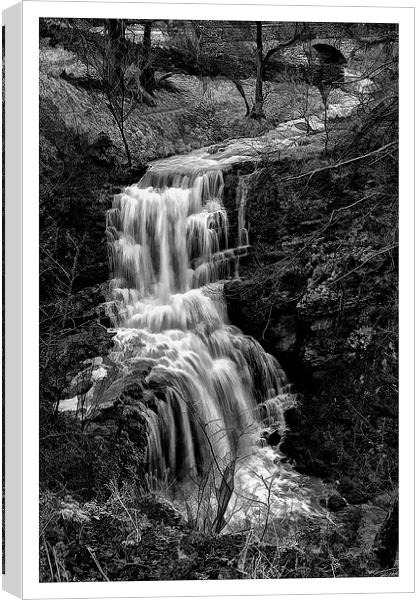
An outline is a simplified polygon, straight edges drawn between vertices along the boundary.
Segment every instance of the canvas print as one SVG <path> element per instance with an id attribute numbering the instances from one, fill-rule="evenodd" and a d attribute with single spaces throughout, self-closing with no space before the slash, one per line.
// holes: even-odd
<path id="1" fill-rule="evenodd" d="M 43 582 L 313 578 L 398 576 L 398 28 L 396 24 L 56 18 L 39 19 L 40 402 L 39 579 Z"/>

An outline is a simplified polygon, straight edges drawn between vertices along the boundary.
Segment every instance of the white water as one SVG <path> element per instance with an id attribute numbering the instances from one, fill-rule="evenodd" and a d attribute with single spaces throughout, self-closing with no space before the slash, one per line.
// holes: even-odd
<path id="1" fill-rule="evenodd" d="M 220 487 L 223 473 L 234 467 L 234 489 L 227 514 L 232 524 L 243 522 L 246 515 L 270 511 L 282 514 L 293 509 L 310 512 L 310 501 L 297 474 L 280 464 L 280 452 L 267 446 L 261 436 L 262 431 L 285 430 L 284 411 L 294 400 L 281 367 L 255 340 L 229 324 L 222 292 L 223 281 L 237 276 L 239 256 L 247 252 L 248 234 L 245 226 L 246 190 L 238 190 L 238 235 L 244 246 L 238 249 L 229 248 L 229 225 L 223 202 L 223 172 L 213 167 L 196 171 L 181 162 L 174 171 L 160 167 L 150 168 L 140 183 L 127 188 L 115 198 L 113 207 L 106 216 L 112 274 L 111 295 L 116 306 L 114 350 L 110 358 L 121 367 L 123 376 L 141 374 L 146 363 L 152 367 L 146 381 L 154 393 L 152 402 L 144 402 L 143 411 L 148 430 L 147 462 L 150 473 L 158 479 L 176 478 L 180 487 L 193 495 L 200 481 L 210 473 L 214 491 Z M 267 508 L 267 493 L 273 505 Z"/>

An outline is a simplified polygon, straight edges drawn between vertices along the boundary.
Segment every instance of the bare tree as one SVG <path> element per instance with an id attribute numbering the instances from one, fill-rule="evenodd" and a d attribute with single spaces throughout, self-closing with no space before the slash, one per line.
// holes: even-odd
<path id="1" fill-rule="evenodd" d="M 132 157 L 127 136 L 126 123 L 135 108 L 142 102 L 155 103 L 141 81 L 141 67 L 138 66 L 141 60 L 140 49 L 137 45 L 130 44 L 126 38 L 127 23 L 121 19 L 106 19 L 102 33 L 87 20 L 81 19 L 73 19 L 71 25 L 76 39 L 78 56 L 86 67 L 88 76 L 97 82 L 104 96 L 105 104 L 118 128 L 125 151 L 129 168 L 132 168 Z M 150 60 L 150 43 L 149 45 L 149 55 L 141 62 L 149 64 Z M 145 28 L 145 36 L 150 35 Z"/>
<path id="2" fill-rule="evenodd" d="M 249 116 L 250 112 L 250 108 L 241 79 L 243 74 L 242 61 L 242 57 L 233 55 L 227 41 L 223 35 L 223 27 L 213 26 L 209 27 L 208 22 L 202 21 L 191 21 L 191 26 L 195 35 L 194 44 L 187 38 L 182 41 L 188 45 L 188 51 L 193 55 L 194 59 L 193 65 L 189 68 L 191 73 L 198 71 L 200 76 L 214 76 L 220 75 L 232 82 L 241 96 L 244 102 L 246 111 L 244 116 Z"/>
<path id="3" fill-rule="evenodd" d="M 254 104 L 250 113 L 250 117 L 259 120 L 265 118 L 264 107 L 263 109 L 264 101 L 263 86 L 264 76 L 264 72 L 270 58 L 279 51 L 294 44 L 301 39 L 304 30 L 304 26 L 298 23 L 295 24 L 295 28 L 293 36 L 287 40 L 279 43 L 268 51 L 264 57 L 263 46 L 263 36 L 262 34 L 263 26 L 262 22 L 258 21 L 256 23 L 256 79 Z"/>

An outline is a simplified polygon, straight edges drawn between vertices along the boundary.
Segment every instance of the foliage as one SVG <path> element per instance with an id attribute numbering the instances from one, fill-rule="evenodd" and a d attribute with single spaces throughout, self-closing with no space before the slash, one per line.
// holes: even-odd
<path id="1" fill-rule="evenodd" d="M 163 498 L 149 493 L 139 493 L 129 486 L 119 488 L 112 483 L 110 496 L 106 502 L 91 501 L 82 503 L 69 496 L 61 499 L 50 493 L 42 494 L 40 505 L 41 524 L 40 528 L 41 552 L 40 561 L 41 581 L 115 581 L 138 580 L 263 579 L 322 577 L 371 577 L 396 575 L 396 568 L 382 570 L 370 548 L 370 539 L 373 533 L 369 524 L 370 515 L 355 507 L 346 508 L 337 523 L 309 519 L 303 520 L 293 538 L 285 537 L 265 543 L 258 540 L 251 529 L 248 533 L 216 535 L 197 532 L 186 524 L 179 512 Z"/>

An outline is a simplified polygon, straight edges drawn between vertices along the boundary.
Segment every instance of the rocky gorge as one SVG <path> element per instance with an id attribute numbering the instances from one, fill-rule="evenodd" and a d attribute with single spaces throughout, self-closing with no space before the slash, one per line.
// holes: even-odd
<path id="1" fill-rule="evenodd" d="M 139 161 L 134 169 L 124 165 L 116 143 L 108 133 L 75 135 L 61 117 L 52 119 L 47 91 L 44 96 L 46 110 L 41 114 L 41 230 L 44 237 L 43 280 L 59 279 L 50 254 L 61 259 L 68 283 L 63 292 L 44 282 L 45 344 L 42 356 L 41 420 L 43 552 L 40 566 L 46 580 L 88 580 L 98 576 L 99 563 L 106 579 L 147 579 L 172 578 L 223 578 L 262 577 L 270 564 L 270 577 L 345 576 L 392 574 L 395 570 L 398 427 L 397 341 L 398 239 L 398 181 L 395 158 L 395 130 L 392 121 L 381 120 L 380 144 L 370 132 L 375 112 L 360 116 L 359 97 L 344 87 L 331 96 L 326 121 L 314 114 L 302 129 L 302 119 L 286 119 L 273 127 L 252 124 L 250 136 L 208 139 L 209 145 L 167 159 L 157 154 L 150 168 L 158 170 L 192 162 L 197 171 L 217 162 L 224 174 L 223 204 L 229 222 L 230 246 L 248 249 L 237 254 L 238 271 L 225 280 L 221 291 L 230 323 L 255 340 L 280 363 L 292 387 L 295 401 L 285 408 L 279 455 L 312 491 L 321 519 L 303 516 L 298 527 L 281 525 L 282 544 L 275 544 L 274 530 L 220 533 L 215 527 L 198 526 L 197 515 L 181 507 L 170 486 L 146 474 L 147 428 L 139 403 L 156 402 L 156 391 L 147 383 L 148 370 L 120 386 L 101 387 L 100 369 L 109 369 L 114 336 L 104 215 L 112 206 L 113 196 L 142 178 L 151 160 Z M 51 306 L 58 308 L 62 331 L 53 340 L 48 319 L 58 319 Z M 64 407 L 71 397 L 83 404 L 78 419 Z M 99 409 L 87 416 L 90 395 L 100 393 Z M 59 188 L 60 202 L 50 205 Z M 345 102 L 349 97 L 359 99 L 352 105 Z M 56 567 L 47 566 L 54 554 Z M 168 555 L 170 568 L 161 562 Z"/>

